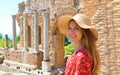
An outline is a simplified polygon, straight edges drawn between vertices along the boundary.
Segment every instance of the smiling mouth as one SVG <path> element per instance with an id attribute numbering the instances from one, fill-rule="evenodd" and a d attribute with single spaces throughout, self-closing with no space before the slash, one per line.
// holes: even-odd
<path id="1" fill-rule="evenodd" d="M 70 38 L 75 38 L 77 36 L 74 35 L 70 35 Z"/>

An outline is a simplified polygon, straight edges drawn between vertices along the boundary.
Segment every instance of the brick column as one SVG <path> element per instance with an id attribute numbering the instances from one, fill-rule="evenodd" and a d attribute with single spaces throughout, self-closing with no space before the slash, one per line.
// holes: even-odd
<path id="1" fill-rule="evenodd" d="M 17 50 L 17 46 L 16 37 L 16 19 L 15 21 L 16 15 L 12 15 L 13 25 L 13 47 L 16 51 Z"/>
<path id="2" fill-rule="evenodd" d="M 38 29 L 38 21 L 37 10 L 34 10 L 34 51 L 36 54 L 39 50 L 39 45 L 38 47 L 39 43 L 38 32 L 39 32 Z"/>
<path id="3" fill-rule="evenodd" d="M 27 20 L 27 16 L 26 18 L 27 14 L 28 13 L 24 13 L 23 18 L 23 22 L 24 34 L 24 50 L 27 51 L 28 49 L 28 33 Z"/>

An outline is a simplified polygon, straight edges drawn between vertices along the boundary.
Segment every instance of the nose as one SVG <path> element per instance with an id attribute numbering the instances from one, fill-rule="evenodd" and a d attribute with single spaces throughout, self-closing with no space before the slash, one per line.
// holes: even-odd
<path id="1" fill-rule="evenodd" d="M 72 34 L 75 32 L 75 29 L 69 29 L 68 32 Z"/>

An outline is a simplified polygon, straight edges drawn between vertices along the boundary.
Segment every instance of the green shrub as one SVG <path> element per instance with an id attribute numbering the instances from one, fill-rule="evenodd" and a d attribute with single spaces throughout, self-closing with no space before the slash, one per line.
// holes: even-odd
<path id="1" fill-rule="evenodd" d="M 65 57 L 67 55 L 71 55 L 73 53 L 74 49 L 74 48 L 73 44 L 68 44 L 68 45 L 64 47 L 65 53 Z"/>
<path id="2" fill-rule="evenodd" d="M 4 47 L 4 39 L 0 39 L 0 47 Z"/>
<path id="3" fill-rule="evenodd" d="M 0 32 L 0 39 L 4 38 L 3 37 L 3 36 Z"/>
<path id="4" fill-rule="evenodd" d="M 0 47 L 5 47 L 5 43 L 4 39 L 0 39 Z M 8 43 L 10 48 L 13 47 L 12 42 L 13 41 L 9 39 Z"/>
<path id="5" fill-rule="evenodd" d="M 13 47 L 12 40 L 9 39 L 9 43 L 8 41 L 9 45 L 9 48 Z"/>
<path id="6" fill-rule="evenodd" d="M 68 44 L 72 44 L 71 43 L 70 39 L 66 36 L 65 37 L 65 46 L 67 46 Z"/>
<path id="7" fill-rule="evenodd" d="M 20 41 L 20 35 L 17 35 L 16 39 L 17 43 Z"/>

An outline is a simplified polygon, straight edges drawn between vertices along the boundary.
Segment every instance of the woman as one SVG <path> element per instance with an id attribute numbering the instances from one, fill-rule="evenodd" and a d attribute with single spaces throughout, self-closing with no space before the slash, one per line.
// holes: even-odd
<path id="1" fill-rule="evenodd" d="M 92 27 L 90 20 L 86 15 L 82 14 L 77 14 L 71 18 L 69 18 L 68 22 L 67 20 L 68 24 L 68 29 L 65 31 L 69 32 L 67 34 L 74 45 L 75 49 L 74 53 L 67 59 L 66 67 L 64 75 L 98 75 L 99 71 L 99 65 L 100 61 L 98 52 L 96 48 L 96 42 L 98 38 L 98 34 L 97 31 L 93 25 Z"/>

